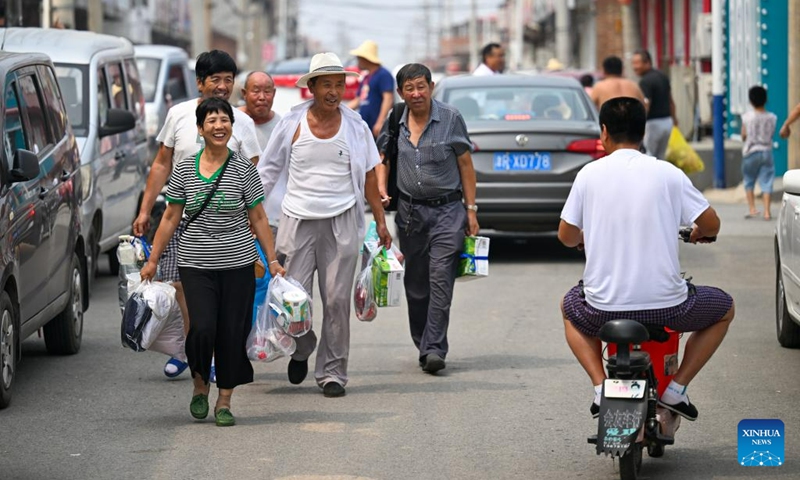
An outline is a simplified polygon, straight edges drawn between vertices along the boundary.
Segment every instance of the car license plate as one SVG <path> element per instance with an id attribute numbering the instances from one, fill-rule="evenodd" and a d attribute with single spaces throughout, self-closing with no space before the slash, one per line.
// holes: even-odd
<path id="1" fill-rule="evenodd" d="M 604 396 L 607 398 L 614 398 L 637 399 L 643 398 L 647 384 L 646 380 L 639 379 L 635 380 L 606 379 L 604 383 Z"/>
<path id="2" fill-rule="evenodd" d="M 493 170 L 498 171 L 548 171 L 552 169 L 551 152 L 494 152 Z"/>

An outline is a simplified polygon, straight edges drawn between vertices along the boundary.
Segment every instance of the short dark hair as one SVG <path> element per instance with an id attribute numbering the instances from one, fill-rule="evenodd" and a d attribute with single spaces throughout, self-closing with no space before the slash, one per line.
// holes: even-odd
<path id="1" fill-rule="evenodd" d="M 602 66 L 605 73 L 611 75 L 622 75 L 623 67 L 623 63 L 620 57 L 614 56 L 609 56 L 603 60 Z"/>
<path id="2" fill-rule="evenodd" d="M 496 48 L 502 48 L 502 47 L 499 43 L 493 42 L 492 42 L 483 47 L 482 51 L 481 52 L 482 57 L 481 57 L 484 62 L 488 56 L 492 54 L 493 50 Z"/>
<path id="3" fill-rule="evenodd" d="M 594 79 L 593 75 L 589 74 L 585 74 L 580 77 L 580 82 L 583 87 L 592 87 L 594 83 Z"/>
<path id="4" fill-rule="evenodd" d="M 641 101 L 635 98 L 629 97 L 617 97 L 604 102 L 600 110 L 599 119 L 600 127 L 605 126 L 608 134 L 613 141 L 617 143 L 625 143 L 640 144 L 645 135 L 646 113 L 645 108 Z"/>
<path id="5" fill-rule="evenodd" d="M 401 90 L 406 81 L 415 79 L 423 76 L 429 85 L 432 81 L 432 77 L 430 69 L 424 65 L 417 63 L 412 63 L 404 66 L 399 70 L 396 76 L 397 87 Z"/>
<path id="6" fill-rule="evenodd" d="M 652 57 L 648 50 L 644 49 L 637 49 L 634 53 L 634 55 L 638 55 L 642 57 L 642 59 L 648 63 L 652 64 Z"/>
<path id="7" fill-rule="evenodd" d="M 749 89 L 748 93 L 748 97 L 750 102 L 753 107 L 760 108 L 764 106 L 767 102 L 767 91 L 764 87 L 760 86 L 754 86 Z"/>
<path id="8" fill-rule="evenodd" d="M 222 113 L 227 114 L 232 125 L 234 122 L 234 116 L 232 107 L 229 102 L 216 97 L 210 97 L 201 102 L 196 109 L 196 123 L 198 127 L 202 126 L 208 115 L 212 113 Z"/>
<path id="9" fill-rule="evenodd" d="M 224 72 L 231 72 L 235 77 L 238 72 L 236 64 L 233 58 L 226 52 L 219 50 L 210 50 L 212 51 L 200 53 L 197 57 L 195 66 L 196 78 L 203 83 L 207 77 Z"/>

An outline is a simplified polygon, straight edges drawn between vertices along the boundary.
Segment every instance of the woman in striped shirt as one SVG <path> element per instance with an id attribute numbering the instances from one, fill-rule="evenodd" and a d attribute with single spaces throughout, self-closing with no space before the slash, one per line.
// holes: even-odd
<path id="1" fill-rule="evenodd" d="M 198 153 L 179 162 L 170 179 L 167 194 L 168 206 L 155 237 L 152 255 L 141 272 L 142 280 L 150 280 L 155 276 L 159 258 L 185 212 L 190 219 L 178 246 L 178 263 L 190 316 L 192 320 L 186 343 L 186 350 L 195 386 L 189 410 L 195 419 L 204 419 L 208 414 L 209 379 L 212 357 L 216 358 L 217 385 L 219 390 L 215 411 L 216 425 L 233 426 L 236 421 L 229 408 L 234 387 L 253 381 L 253 370 L 246 354 L 246 341 L 251 325 L 255 285 L 254 264 L 258 257 L 252 237 L 250 225 L 267 256 L 271 275 L 282 275 L 284 271 L 277 261 L 272 235 L 264 209 L 258 206 L 265 199 L 256 167 L 246 158 L 228 149 L 227 143 L 232 134 L 233 112 L 229 103 L 215 97 L 201 102 L 196 111 L 198 132 L 206 145 Z"/>

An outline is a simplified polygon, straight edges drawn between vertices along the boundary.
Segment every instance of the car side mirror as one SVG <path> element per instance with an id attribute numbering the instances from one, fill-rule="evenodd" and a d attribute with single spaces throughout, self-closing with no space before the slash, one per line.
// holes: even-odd
<path id="1" fill-rule="evenodd" d="M 36 154 L 30 151 L 22 149 L 18 149 L 15 153 L 13 163 L 14 167 L 10 172 L 10 179 L 11 183 L 17 183 L 32 180 L 38 177 L 40 172 L 40 167 L 38 158 Z"/>
<path id="2" fill-rule="evenodd" d="M 132 112 L 124 109 L 118 109 L 112 108 L 107 111 L 107 117 L 105 125 L 101 126 L 99 129 L 99 134 L 100 138 L 129 131 L 135 128 L 136 120 Z"/>

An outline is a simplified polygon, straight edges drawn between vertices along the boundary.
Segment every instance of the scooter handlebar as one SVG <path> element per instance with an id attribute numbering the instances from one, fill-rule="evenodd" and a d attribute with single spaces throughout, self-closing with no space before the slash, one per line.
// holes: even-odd
<path id="1" fill-rule="evenodd" d="M 684 227 L 679 230 L 679 236 L 684 243 L 690 243 L 691 234 L 693 230 L 693 227 Z M 703 240 L 708 243 L 712 243 L 717 240 L 717 236 L 712 236 L 708 237 L 702 237 L 698 240 Z"/>

